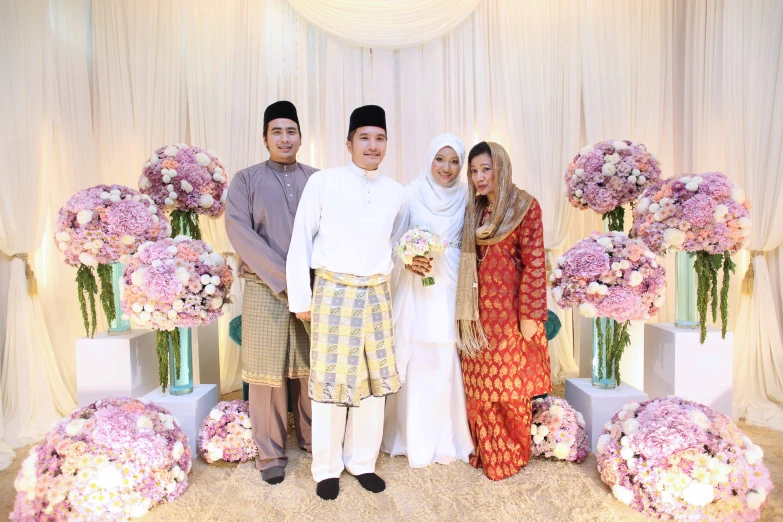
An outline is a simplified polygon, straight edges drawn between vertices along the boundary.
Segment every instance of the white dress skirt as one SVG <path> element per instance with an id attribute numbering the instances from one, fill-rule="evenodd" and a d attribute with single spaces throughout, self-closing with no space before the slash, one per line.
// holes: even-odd
<path id="1" fill-rule="evenodd" d="M 406 380 L 398 393 L 387 397 L 384 421 L 384 431 L 381 450 L 392 455 L 407 455 L 411 468 L 423 468 L 433 463 L 448 464 L 456 460 L 467 462 L 474 448 L 467 420 L 466 404 L 460 361 L 455 343 L 419 343 L 412 346 L 412 354 L 408 364 Z"/>

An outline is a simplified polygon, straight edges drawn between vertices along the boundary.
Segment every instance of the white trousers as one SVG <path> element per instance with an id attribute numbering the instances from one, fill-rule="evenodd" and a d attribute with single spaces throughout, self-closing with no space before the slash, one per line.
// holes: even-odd
<path id="1" fill-rule="evenodd" d="M 331 404 L 312 402 L 312 465 L 311 470 L 315 481 L 320 482 L 329 478 L 338 478 L 345 468 L 353 475 L 357 475 L 374 472 L 383 434 L 385 397 L 372 397 L 361 400 L 360 406 L 348 408 Z"/>

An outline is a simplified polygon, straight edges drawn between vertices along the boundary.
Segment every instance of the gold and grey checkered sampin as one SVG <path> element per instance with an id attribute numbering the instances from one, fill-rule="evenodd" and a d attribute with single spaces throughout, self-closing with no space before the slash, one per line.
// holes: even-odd
<path id="1" fill-rule="evenodd" d="M 312 305 L 312 335 L 309 392 L 310 398 L 318 402 L 343 404 L 349 406 L 358 406 L 360 400 L 370 396 L 383 396 L 398 392 L 400 385 L 394 353 L 392 306 L 387 276 L 361 277 L 318 270 L 314 290 Z"/>

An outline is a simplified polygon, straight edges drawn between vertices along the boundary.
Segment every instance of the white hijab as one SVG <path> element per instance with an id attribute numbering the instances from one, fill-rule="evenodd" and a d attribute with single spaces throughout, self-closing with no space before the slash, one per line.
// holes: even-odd
<path id="1" fill-rule="evenodd" d="M 465 147 L 460 138 L 453 134 L 445 133 L 434 138 L 429 147 L 427 161 L 423 167 L 420 176 L 411 183 L 412 194 L 420 203 L 434 214 L 442 216 L 453 216 L 464 212 L 467 199 L 467 192 L 466 185 L 460 182 L 459 175 L 454 179 L 448 187 L 440 186 L 434 179 L 431 170 L 432 164 L 435 157 L 441 149 L 447 146 L 452 148 L 458 154 L 461 170 L 464 165 L 465 157 Z"/>

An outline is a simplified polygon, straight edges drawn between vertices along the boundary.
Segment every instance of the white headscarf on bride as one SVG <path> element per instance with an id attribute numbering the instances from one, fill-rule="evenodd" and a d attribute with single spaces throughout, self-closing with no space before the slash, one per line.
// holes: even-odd
<path id="1" fill-rule="evenodd" d="M 439 185 L 433 178 L 431 169 L 434 158 L 443 147 L 451 147 L 459 157 L 460 169 L 464 166 L 465 156 L 465 147 L 460 138 L 452 134 L 446 133 L 438 136 L 431 142 L 428 152 L 427 161 L 423 167 L 420 176 L 411 183 L 413 196 L 434 214 L 444 216 L 456 215 L 464 212 L 467 199 L 467 190 L 465 184 L 460 182 L 459 175 L 446 187 Z"/>

